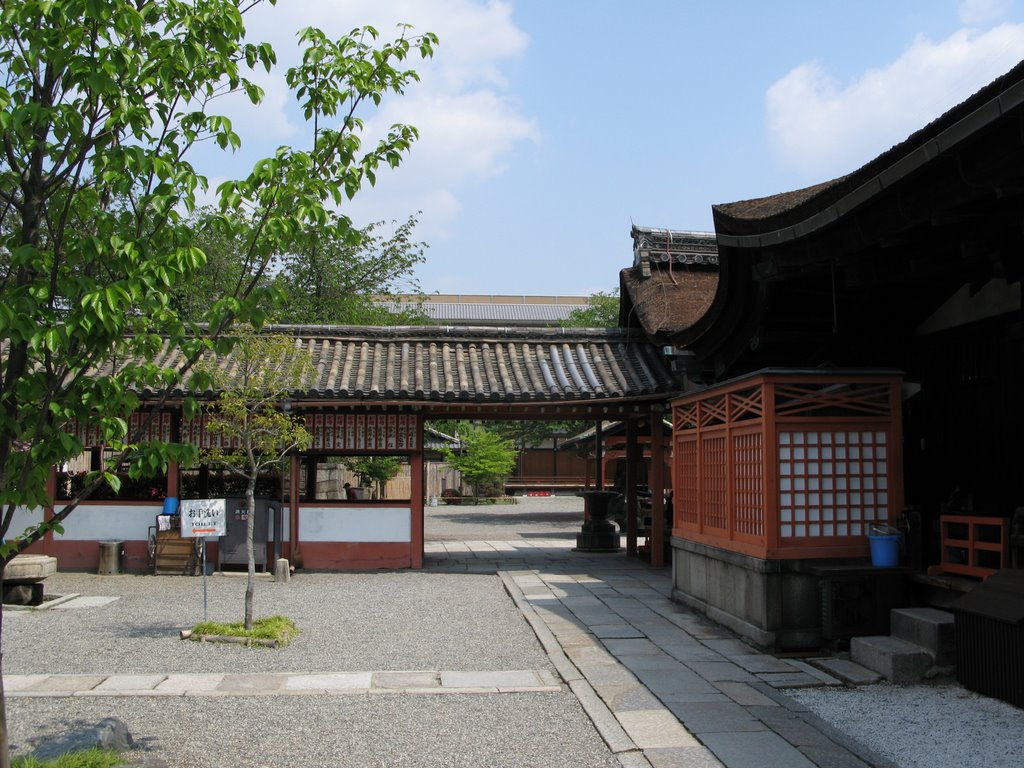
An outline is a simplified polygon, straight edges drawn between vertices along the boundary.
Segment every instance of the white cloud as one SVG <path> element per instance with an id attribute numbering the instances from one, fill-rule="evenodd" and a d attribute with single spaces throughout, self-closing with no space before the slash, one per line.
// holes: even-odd
<path id="1" fill-rule="evenodd" d="M 396 121 L 417 126 L 421 136 L 398 170 L 379 169 L 377 189 L 365 189 L 344 210 L 359 223 L 381 219 L 402 219 L 422 209 L 419 237 L 443 236 L 460 212 L 459 196 L 473 183 L 501 173 L 507 166 L 514 151 L 524 143 L 540 141 L 537 122 L 525 115 L 517 101 L 507 95 L 502 66 L 525 51 L 528 37 L 512 22 L 510 3 L 499 0 L 340 0 L 294 0 L 259 9 L 246 18 L 250 40 L 271 42 L 278 54 L 280 75 L 299 58 L 295 34 L 304 26 L 317 26 L 333 39 L 367 23 L 379 29 L 381 42 L 397 37 L 396 23 L 413 24 L 411 35 L 431 31 L 441 38 L 433 59 L 423 61 L 413 54 L 402 65 L 418 71 L 421 81 L 409 85 L 404 96 L 387 95 L 377 111 L 365 114 L 364 148 L 375 142 Z M 233 108 L 231 115 L 245 146 L 247 135 L 259 141 L 280 137 L 300 147 L 308 133 L 280 78 L 280 88 L 273 90 L 264 82 L 268 98 L 258 109 Z"/>
<path id="2" fill-rule="evenodd" d="M 1006 17 L 1012 6 L 1012 0 L 961 0 L 958 4 L 958 15 L 962 22 L 970 26 L 980 26 L 992 23 Z"/>
<path id="3" fill-rule="evenodd" d="M 806 176 L 808 183 L 848 173 L 900 141 L 1018 63 L 1024 56 L 1024 24 L 1007 23 L 983 33 L 963 28 L 939 43 L 919 36 L 898 59 L 881 68 L 872 69 L 847 84 L 838 83 L 818 62 L 803 63 L 769 87 L 766 94 L 766 120 L 770 143 L 781 164 Z"/>

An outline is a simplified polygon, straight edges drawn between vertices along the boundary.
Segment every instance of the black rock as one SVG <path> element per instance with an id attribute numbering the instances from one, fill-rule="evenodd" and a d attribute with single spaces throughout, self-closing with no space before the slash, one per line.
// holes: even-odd
<path id="1" fill-rule="evenodd" d="M 53 760 L 65 753 L 84 750 L 96 747 L 122 751 L 130 750 L 135 744 L 125 723 L 119 719 L 111 717 L 100 721 L 97 725 L 78 729 L 48 741 L 34 750 L 31 754 L 40 760 Z"/>

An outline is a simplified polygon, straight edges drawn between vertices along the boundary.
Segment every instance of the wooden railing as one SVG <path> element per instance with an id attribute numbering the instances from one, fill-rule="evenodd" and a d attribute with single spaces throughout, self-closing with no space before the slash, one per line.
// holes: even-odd
<path id="1" fill-rule="evenodd" d="M 941 573 L 958 574 L 986 578 L 1009 564 L 1009 520 L 1005 518 L 952 515 L 940 515 L 941 563 L 928 569 L 930 574 Z"/>

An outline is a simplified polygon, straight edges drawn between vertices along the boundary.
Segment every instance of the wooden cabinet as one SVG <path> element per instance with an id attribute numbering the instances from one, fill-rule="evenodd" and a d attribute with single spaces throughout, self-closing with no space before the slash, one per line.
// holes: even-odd
<path id="1" fill-rule="evenodd" d="M 200 574 L 200 560 L 197 545 L 199 539 L 181 537 L 179 530 L 155 530 L 153 565 L 153 571 L 155 575 L 190 575 L 194 576 Z"/>

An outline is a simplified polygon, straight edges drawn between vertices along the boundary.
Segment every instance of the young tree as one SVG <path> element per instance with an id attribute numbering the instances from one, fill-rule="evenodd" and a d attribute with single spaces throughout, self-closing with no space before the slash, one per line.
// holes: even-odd
<path id="1" fill-rule="evenodd" d="M 377 485 L 377 498 L 385 499 L 387 483 L 397 475 L 401 468 L 401 462 L 398 457 L 390 456 L 372 456 L 368 457 L 357 457 L 342 459 L 342 464 L 350 471 L 358 475 L 361 482 L 371 482 Z"/>
<path id="2" fill-rule="evenodd" d="M 481 427 L 469 426 L 465 431 L 459 433 L 462 444 L 461 452 L 457 453 L 448 448 L 444 448 L 445 458 L 449 465 L 460 472 L 474 486 L 474 495 L 478 495 L 480 484 L 497 481 L 508 475 L 514 469 L 516 458 L 516 450 L 511 441 L 504 438 L 495 432 Z"/>
<path id="3" fill-rule="evenodd" d="M 611 328 L 618 327 L 620 301 L 617 288 L 610 293 L 598 292 L 588 297 L 588 306 L 584 309 L 576 309 L 571 312 L 565 324 L 569 327 Z"/>
<path id="4" fill-rule="evenodd" d="M 286 412 L 282 406 L 289 396 L 311 378 L 314 368 L 309 354 L 295 350 L 294 340 L 284 336 L 246 334 L 239 338 L 231 354 L 217 363 L 204 366 L 221 396 L 207 408 L 206 432 L 220 436 L 220 446 L 204 450 L 203 457 L 206 462 L 225 469 L 246 481 L 245 493 L 247 514 L 246 541 L 248 576 L 244 602 L 244 625 L 247 630 L 252 628 L 255 579 L 254 537 L 255 489 L 261 473 L 274 467 L 282 472 L 286 457 L 294 451 L 308 448 L 312 438 L 302 418 Z"/>
<path id="5" fill-rule="evenodd" d="M 211 111 L 218 97 L 236 91 L 258 104 L 263 92 L 245 74 L 258 66 L 270 70 L 277 60 L 269 44 L 245 43 L 244 12 L 261 0 L 5 0 L 0 10 L 0 288 L 0 566 L 54 529 L 101 483 L 118 484 L 114 470 L 127 465 L 134 476 L 161 471 L 172 458 L 185 464 L 196 457 L 192 447 L 140 442 L 128 429 L 128 415 L 138 408 L 142 390 L 159 406 L 218 334 L 234 322 L 260 323 L 267 311 L 261 284 L 273 254 L 284 253 L 312 226 L 340 236 L 350 223 L 333 209 L 374 179 L 379 165 L 396 166 L 417 135 L 412 126 L 398 125 L 366 151 L 360 145 L 361 113 L 390 93 L 400 93 L 417 75 L 399 66 L 411 54 L 430 56 L 437 39 L 432 33 L 377 45 L 378 32 L 368 27 L 332 41 L 315 28 L 303 31 L 304 58 L 285 77 L 313 128 L 307 149 L 281 148 L 273 157 L 258 161 L 248 177 L 220 185 L 218 211 L 225 233 L 242 238 L 242 272 L 230 295 L 208 297 L 204 326 L 184 319 L 170 302 L 170 293 L 205 262 L 181 211 L 191 211 L 206 181 L 187 159 L 197 143 L 208 141 L 228 152 L 241 144 L 228 119 Z M 75 425 L 94 426 L 118 456 L 50 519 L 19 533 L 10 529 L 17 507 L 40 509 L 52 503 L 46 491 L 50 469 L 81 454 L 83 447 Z M 9 766 L 5 713 L 0 686 L 0 768 Z M 176 370 L 161 364 L 167 347 L 182 349 L 186 358 Z"/>

